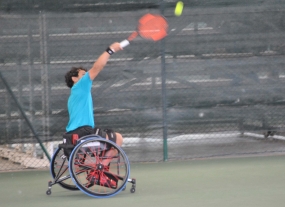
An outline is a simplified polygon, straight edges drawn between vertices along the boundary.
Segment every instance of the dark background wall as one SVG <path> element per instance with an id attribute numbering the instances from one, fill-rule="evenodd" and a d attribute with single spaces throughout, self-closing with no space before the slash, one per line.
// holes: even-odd
<path id="1" fill-rule="evenodd" d="M 266 1 L 236 1 L 230 0 L 208 1 L 184 1 L 183 15 L 177 18 L 173 13 L 176 1 L 57 1 L 40 2 L 36 1 L 7 1 L 1 0 L 0 5 L 0 71 L 2 75 L 0 82 L 0 144 L 12 146 L 18 143 L 38 143 L 35 135 L 20 110 L 23 110 L 41 142 L 59 141 L 67 123 L 68 117 L 66 106 L 69 91 L 64 82 L 64 73 L 73 66 L 89 67 L 111 42 L 124 40 L 135 28 L 137 20 L 145 13 L 163 13 L 169 22 L 170 28 L 169 34 L 163 41 L 155 43 L 138 38 L 122 52 L 113 55 L 106 67 L 94 82 L 93 86 L 94 110 L 95 121 L 98 126 L 109 127 L 121 132 L 125 138 L 124 148 L 132 161 L 159 161 L 165 159 L 173 159 L 276 152 L 284 152 L 284 123 L 285 107 L 284 103 L 285 59 L 285 1 L 270 0 Z"/>

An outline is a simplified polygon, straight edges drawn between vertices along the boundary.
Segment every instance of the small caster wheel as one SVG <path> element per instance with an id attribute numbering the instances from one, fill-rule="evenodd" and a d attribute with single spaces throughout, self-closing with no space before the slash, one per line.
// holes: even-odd
<path id="1" fill-rule="evenodd" d="M 130 191 L 131 193 L 135 193 L 135 188 L 131 188 Z"/>
<path id="2" fill-rule="evenodd" d="M 51 195 L 51 190 L 50 189 L 46 191 L 47 196 L 48 195 Z"/>

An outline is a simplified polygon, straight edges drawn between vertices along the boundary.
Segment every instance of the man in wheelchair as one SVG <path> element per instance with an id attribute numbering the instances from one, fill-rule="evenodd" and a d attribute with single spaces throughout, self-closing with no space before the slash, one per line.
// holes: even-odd
<path id="1" fill-rule="evenodd" d="M 65 81 L 67 85 L 70 89 L 70 95 L 67 102 L 69 117 L 69 121 L 66 127 L 66 132 L 63 136 L 65 144 L 72 144 L 72 135 L 76 134 L 79 138 L 88 135 L 92 134 L 96 134 L 102 137 L 114 142 L 118 145 L 121 146 L 123 142 L 123 138 L 121 134 L 109 129 L 105 129 L 95 128 L 93 113 L 93 104 L 91 92 L 92 82 L 97 76 L 107 63 L 111 55 L 116 52 L 122 50 L 120 43 L 112 43 L 99 57 L 94 63 L 91 69 L 87 71 L 87 70 L 81 67 L 76 68 L 76 67 L 71 68 L 71 70 L 66 73 L 65 77 Z M 91 171 L 86 179 L 94 183 L 96 179 L 99 179 L 100 185 L 104 185 L 108 186 L 115 187 L 116 182 L 107 175 L 97 177 L 96 173 Z M 105 171 L 109 171 L 109 163 L 111 162 L 111 158 L 102 160 L 102 165 Z M 107 157 L 111 157 L 117 153 L 115 148 L 111 148 L 106 155 Z M 64 149 L 65 154 L 68 158 L 72 150 L 73 149 Z"/>

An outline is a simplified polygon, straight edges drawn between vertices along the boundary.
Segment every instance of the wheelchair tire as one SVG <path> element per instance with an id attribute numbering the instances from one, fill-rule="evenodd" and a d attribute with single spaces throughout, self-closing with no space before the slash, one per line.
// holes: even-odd
<path id="1" fill-rule="evenodd" d="M 65 156 L 62 148 L 58 148 L 55 152 L 51 160 L 50 168 L 50 172 L 52 176 L 56 183 L 57 183 L 64 188 L 70 190 L 79 190 L 75 184 L 73 182 L 68 169 L 69 168 L 68 164 L 68 160 L 66 156 Z M 61 181 L 59 180 L 64 179 Z"/>
<path id="2" fill-rule="evenodd" d="M 96 198 L 105 198 L 113 196 L 117 194 L 124 189 L 128 180 L 130 172 L 130 166 L 129 161 L 124 151 L 115 143 L 96 135 L 89 135 L 85 136 L 81 143 L 78 143 L 71 153 L 69 161 L 69 172 L 73 180 L 76 185 L 81 191 L 89 196 Z M 105 154 L 111 149 L 115 149 L 117 153 L 112 157 Z M 110 159 L 111 161 L 108 167 L 102 165 L 102 161 L 106 159 Z"/>

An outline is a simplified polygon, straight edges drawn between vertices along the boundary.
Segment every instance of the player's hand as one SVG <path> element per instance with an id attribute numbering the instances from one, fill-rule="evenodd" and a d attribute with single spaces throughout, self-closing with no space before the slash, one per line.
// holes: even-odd
<path id="1" fill-rule="evenodd" d="M 117 52 L 121 50 L 123 50 L 123 49 L 120 44 L 121 43 L 116 42 L 112 44 L 108 47 L 115 52 Z"/>

